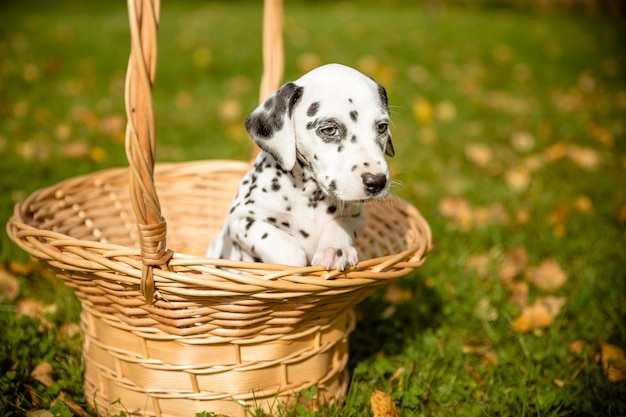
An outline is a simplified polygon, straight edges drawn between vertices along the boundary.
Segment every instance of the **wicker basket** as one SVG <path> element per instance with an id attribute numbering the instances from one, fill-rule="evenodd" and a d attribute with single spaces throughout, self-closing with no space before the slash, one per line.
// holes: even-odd
<path id="1" fill-rule="evenodd" d="M 356 323 L 351 308 L 374 290 L 422 265 L 430 245 L 430 228 L 415 208 L 398 198 L 367 206 L 367 224 L 357 243 L 361 263 L 345 272 L 327 271 L 319 267 L 295 267 L 204 258 L 204 251 L 220 228 L 239 181 L 249 167 L 249 162 L 217 161 L 154 164 L 155 139 L 151 92 L 154 79 L 159 8 L 157 1 L 128 1 L 132 41 L 126 88 L 128 168 L 111 169 L 68 180 L 36 192 L 17 206 L 7 226 L 8 234 L 20 247 L 52 268 L 76 293 L 82 304 L 81 322 L 84 333 L 85 397 L 101 413 L 115 414 L 124 409 L 134 415 L 177 416 L 206 411 L 243 417 L 251 406 L 276 410 L 279 402 L 298 401 L 297 392 L 317 385 L 319 401 L 331 401 L 345 395 L 348 379 L 345 369 L 348 356 L 347 338 Z M 265 11 L 263 96 L 279 83 L 282 61 L 280 38 L 281 1 L 267 0 Z"/>

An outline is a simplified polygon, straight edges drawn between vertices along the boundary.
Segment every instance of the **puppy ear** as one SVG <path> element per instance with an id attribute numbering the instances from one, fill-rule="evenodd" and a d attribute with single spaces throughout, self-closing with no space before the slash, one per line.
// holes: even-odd
<path id="1" fill-rule="evenodd" d="M 291 171 L 296 164 L 296 146 L 295 129 L 293 123 L 293 109 L 302 96 L 303 88 L 293 83 L 287 83 L 271 95 L 252 112 L 245 121 L 246 128 L 253 141 L 263 150 L 270 154 L 284 170 Z"/>
<path id="2" fill-rule="evenodd" d="M 391 157 L 394 157 L 395 155 L 395 151 L 392 142 L 392 138 L 390 134 L 388 137 L 388 139 L 386 144 L 385 153 L 385 154 Z"/>

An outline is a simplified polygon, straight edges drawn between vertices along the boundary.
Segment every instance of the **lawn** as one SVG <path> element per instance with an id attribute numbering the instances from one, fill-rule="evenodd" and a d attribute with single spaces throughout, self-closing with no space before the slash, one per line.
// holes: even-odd
<path id="1" fill-rule="evenodd" d="M 446 6 L 446 2 L 294 1 L 286 2 L 285 40 L 287 81 L 320 64 L 340 61 L 369 75 L 388 88 L 396 157 L 389 161 L 398 184 L 392 191 L 417 207 L 431 224 L 435 245 L 424 267 L 371 296 L 359 306 L 357 330 L 351 336 L 349 369 L 353 377 L 345 403 L 309 415 L 374 415 L 369 399 L 375 389 L 389 395 L 401 416 L 499 416 L 626 415 L 626 96 L 625 23 L 600 13 L 508 7 Z M 0 223 L 6 224 L 15 204 L 35 190 L 74 176 L 125 164 L 123 86 L 130 45 L 124 2 L 36 1 L 7 1 L 0 5 Z M 252 147 L 242 122 L 256 104 L 261 67 L 259 1 L 164 1 L 161 14 L 159 61 L 155 91 L 160 161 L 248 158 Z M 29 411 L 49 409 L 66 416 L 72 404 L 76 415 L 87 409 L 82 390 L 81 337 L 77 327 L 80 306 L 70 290 L 35 264 L 2 232 L 0 244 L 0 415 L 27 415 Z"/>

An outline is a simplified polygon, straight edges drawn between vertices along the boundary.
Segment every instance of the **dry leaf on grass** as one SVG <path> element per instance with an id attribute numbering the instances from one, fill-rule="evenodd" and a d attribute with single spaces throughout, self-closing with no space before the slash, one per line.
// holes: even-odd
<path id="1" fill-rule="evenodd" d="M 428 100 L 422 99 L 416 99 L 412 105 L 412 109 L 414 117 L 419 124 L 423 125 L 427 125 L 431 123 L 433 118 L 433 110 L 432 106 Z"/>
<path id="2" fill-rule="evenodd" d="M 10 261 L 8 265 L 8 269 L 15 274 L 24 276 L 28 276 L 33 272 L 34 268 L 34 262 L 23 263 L 15 261 Z"/>
<path id="3" fill-rule="evenodd" d="M 72 412 L 73 416 L 82 417 L 86 416 L 88 415 L 86 411 L 72 400 L 66 397 L 63 391 L 62 390 L 55 401 L 60 401 L 64 403 L 70 410 Z"/>
<path id="4" fill-rule="evenodd" d="M 563 286 L 567 281 L 568 277 L 557 262 L 553 259 L 548 259 L 543 261 L 540 265 L 528 271 L 527 275 L 527 279 L 539 288 L 547 292 L 554 292 Z"/>
<path id="5" fill-rule="evenodd" d="M 462 354 L 471 355 L 477 355 L 482 356 L 484 360 L 483 363 L 496 367 L 499 365 L 499 361 L 497 355 L 491 350 L 492 346 L 486 342 L 481 343 L 473 344 L 466 344 L 462 346 L 461 351 Z"/>
<path id="6" fill-rule="evenodd" d="M 15 300 L 18 296 L 20 292 L 19 284 L 16 277 L 12 274 L 4 269 L 0 269 L 0 302 L 11 302 Z"/>
<path id="7" fill-rule="evenodd" d="M 603 342 L 600 342 L 601 352 L 601 359 L 603 370 L 609 382 L 614 383 L 620 382 L 626 380 L 626 352 L 622 349 L 614 345 Z"/>
<path id="8" fill-rule="evenodd" d="M 374 417 L 398 417 L 398 412 L 397 408 L 395 404 L 389 395 L 379 390 L 375 390 L 372 394 L 370 398 L 371 404 L 371 409 L 373 413 Z"/>
<path id="9" fill-rule="evenodd" d="M 475 270 L 478 276 L 485 278 L 488 274 L 490 261 L 490 256 L 487 254 L 481 254 L 475 255 L 470 256 L 467 262 L 467 268 Z"/>
<path id="10" fill-rule="evenodd" d="M 564 304 L 566 300 L 562 297 L 547 296 L 538 299 L 531 305 L 524 308 L 520 316 L 513 322 L 512 327 L 514 331 L 525 333 L 537 329 L 546 328 L 550 326 Z"/>
<path id="11" fill-rule="evenodd" d="M 42 362 L 36 366 L 34 370 L 30 374 L 33 378 L 44 385 L 44 386 L 49 387 L 54 383 L 54 379 L 52 377 L 52 373 L 53 369 L 51 364 L 47 362 Z"/>
<path id="12" fill-rule="evenodd" d="M 491 306 L 490 302 L 489 297 L 483 297 L 479 302 L 474 311 L 475 315 L 480 318 L 487 321 L 492 322 L 498 319 L 498 313 L 497 309 Z"/>
<path id="13" fill-rule="evenodd" d="M 570 160 L 577 166 L 585 170 L 590 171 L 597 169 L 601 162 L 599 154 L 595 150 L 574 145 L 569 145 L 567 154 Z"/>
<path id="14" fill-rule="evenodd" d="M 517 192 L 521 192 L 527 189 L 530 184 L 531 178 L 531 173 L 525 166 L 519 166 L 508 170 L 505 174 L 505 180 L 509 188 L 513 191 Z"/>
<path id="15" fill-rule="evenodd" d="M 529 284 L 525 281 L 518 280 L 514 280 L 506 283 L 505 284 L 511 295 L 508 300 L 510 302 L 517 305 L 521 308 L 525 308 L 528 304 Z"/>
<path id="16" fill-rule="evenodd" d="M 464 150 L 467 159 L 473 164 L 479 167 L 486 167 L 492 161 L 493 157 L 493 153 L 491 149 L 488 145 L 481 143 L 470 143 L 465 146 Z"/>
<path id="17" fill-rule="evenodd" d="M 453 226 L 463 231 L 468 231 L 475 227 L 482 227 L 492 225 L 504 225 L 509 223 L 509 217 L 503 205 L 499 203 L 495 203 L 489 206 L 472 207 L 466 199 L 454 196 L 447 196 L 440 200 L 438 208 L 441 215 L 451 220 Z"/>
<path id="18" fill-rule="evenodd" d="M 526 249 L 522 247 L 518 247 L 508 250 L 505 254 L 504 259 L 501 265 L 499 272 L 500 279 L 505 282 L 512 281 L 516 277 L 521 274 L 528 262 L 528 255 Z"/>
<path id="19" fill-rule="evenodd" d="M 396 305 L 406 301 L 410 301 L 413 297 L 413 292 L 409 289 L 400 288 L 397 284 L 391 284 L 387 286 L 385 293 L 384 299 L 392 304 Z"/>
<path id="20" fill-rule="evenodd" d="M 459 197 L 449 196 L 443 198 L 439 203 L 438 209 L 441 215 L 454 221 L 455 225 L 462 230 L 470 230 L 472 223 L 472 210 L 468 201 Z"/>
<path id="21" fill-rule="evenodd" d="M 525 131 L 517 131 L 519 132 L 514 132 L 511 138 L 511 144 L 514 149 L 518 152 L 528 152 L 532 151 L 535 145 L 535 139 L 532 133 Z"/>
<path id="22" fill-rule="evenodd" d="M 53 324 L 46 318 L 46 314 L 56 312 L 57 307 L 54 305 L 45 306 L 41 301 L 31 298 L 26 298 L 19 301 L 17 305 L 17 317 L 28 316 L 40 321 L 39 330 L 49 329 L 53 327 Z"/>

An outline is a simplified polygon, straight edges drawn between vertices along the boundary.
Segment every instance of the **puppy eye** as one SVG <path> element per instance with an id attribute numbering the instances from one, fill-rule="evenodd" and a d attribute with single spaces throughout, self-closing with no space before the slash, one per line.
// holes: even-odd
<path id="1" fill-rule="evenodd" d="M 325 136 L 330 137 L 337 136 L 339 132 L 339 129 L 335 126 L 329 126 L 327 127 L 323 127 L 319 129 L 319 132 L 323 134 Z"/>
<path id="2" fill-rule="evenodd" d="M 379 123 L 377 126 L 377 131 L 379 134 L 383 134 L 387 132 L 388 128 L 388 124 L 386 123 Z"/>

